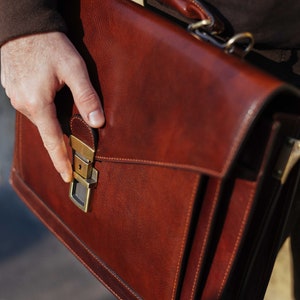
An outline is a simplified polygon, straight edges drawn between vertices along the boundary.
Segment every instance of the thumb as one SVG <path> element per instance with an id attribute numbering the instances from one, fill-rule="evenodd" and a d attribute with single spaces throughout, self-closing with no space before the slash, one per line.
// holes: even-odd
<path id="1" fill-rule="evenodd" d="M 105 121 L 104 113 L 102 107 L 99 96 L 93 87 L 90 81 L 86 67 L 83 62 L 79 68 L 73 71 L 72 75 L 67 77 L 69 79 L 65 83 L 70 89 L 72 93 L 74 100 L 75 104 L 78 108 L 79 112 L 85 121 L 88 125 L 94 128 L 98 128 L 104 125 Z"/>

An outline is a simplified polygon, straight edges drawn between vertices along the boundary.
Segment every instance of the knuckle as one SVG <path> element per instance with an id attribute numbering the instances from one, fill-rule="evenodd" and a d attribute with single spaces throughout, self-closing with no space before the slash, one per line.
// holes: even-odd
<path id="1" fill-rule="evenodd" d="M 6 94 L 10 100 L 12 106 L 17 110 L 21 112 L 30 114 L 31 115 L 37 115 L 41 108 L 41 105 L 40 101 L 35 101 L 35 97 L 31 98 L 27 96 L 22 93 L 17 93 L 19 92 L 12 90 L 14 89 L 7 89 L 5 90 Z"/>
<path id="2" fill-rule="evenodd" d="M 78 93 L 77 98 L 78 104 L 88 106 L 94 103 L 97 98 L 96 97 L 96 92 L 90 87 L 88 87 L 82 90 Z"/>
<path id="3" fill-rule="evenodd" d="M 18 100 L 18 104 L 20 109 L 26 112 L 33 117 L 35 117 L 39 115 L 42 109 L 44 104 L 43 101 L 36 100 L 36 98 L 34 97 L 32 98 L 23 98 L 22 101 Z"/>
<path id="4" fill-rule="evenodd" d="M 8 91 L 6 93 L 10 100 L 11 104 L 15 109 L 19 111 L 23 111 L 23 107 L 22 102 L 21 102 L 13 95 Z"/>

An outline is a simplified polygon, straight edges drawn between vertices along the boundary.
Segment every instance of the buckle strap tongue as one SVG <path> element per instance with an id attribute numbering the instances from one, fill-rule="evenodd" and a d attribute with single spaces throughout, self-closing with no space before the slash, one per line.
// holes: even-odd
<path id="1" fill-rule="evenodd" d="M 86 124 L 80 116 L 76 115 L 71 119 L 71 128 L 72 134 L 70 137 L 70 145 L 73 151 L 73 179 L 70 186 L 69 196 L 73 203 L 84 212 L 89 212 L 89 206 L 92 190 L 96 187 L 98 179 L 98 171 L 94 168 L 95 148 L 96 143 L 95 136 L 92 129 Z"/>

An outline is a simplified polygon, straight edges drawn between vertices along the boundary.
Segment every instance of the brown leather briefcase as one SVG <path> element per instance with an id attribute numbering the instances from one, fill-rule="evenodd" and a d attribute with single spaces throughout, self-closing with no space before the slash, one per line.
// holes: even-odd
<path id="1" fill-rule="evenodd" d="M 97 131 L 87 127 L 78 114 L 67 91 L 63 91 L 57 98 L 57 109 L 74 164 L 74 179 L 71 187 L 63 183 L 50 161 L 35 127 L 22 114 L 17 114 L 15 152 L 11 178 L 12 185 L 27 205 L 49 228 L 118 299 L 259 299 L 263 297 L 277 252 L 280 247 L 294 196 L 297 192 L 300 124 L 300 104 L 297 91 L 283 83 L 203 40 L 194 37 L 199 34 L 209 41 L 211 36 L 190 26 L 191 34 L 164 14 L 125 0 L 90 0 L 70 3 L 66 16 L 70 29 L 70 36 L 87 62 L 93 82 L 101 96 L 106 116 L 106 125 Z M 199 18 L 205 11 L 198 1 L 164 1 L 181 11 L 193 14 L 189 18 Z M 211 24 L 212 16 L 206 15 L 202 20 L 206 25 Z M 215 29 L 222 28 L 216 20 Z"/>

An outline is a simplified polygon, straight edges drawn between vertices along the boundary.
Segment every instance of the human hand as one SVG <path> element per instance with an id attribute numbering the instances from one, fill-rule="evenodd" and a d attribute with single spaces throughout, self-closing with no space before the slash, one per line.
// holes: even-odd
<path id="1" fill-rule="evenodd" d="M 72 167 L 67 154 L 67 150 L 63 138 L 63 134 L 56 115 L 56 109 L 54 103 L 55 94 L 65 85 L 69 87 L 73 96 L 75 104 L 84 120 L 92 127 L 97 128 L 101 127 L 105 121 L 103 112 L 98 95 L 92 86 L 90 82 L 87 70 L 83 60 L 67 37 L 63 33 L 57 32 L 37 34 L 19 38 L 8 42 L 1 47 L 1 82 L 14 108 L 19 111 L 27 117 L 37 126 L 45 147 L 46 148 L 55 167 L 65 182 L 70 182 L 72 179 Z"/>

